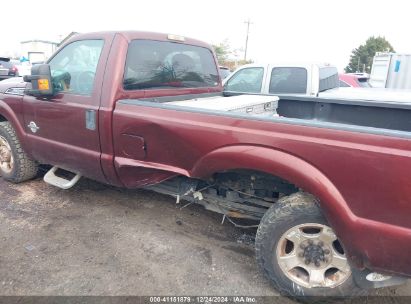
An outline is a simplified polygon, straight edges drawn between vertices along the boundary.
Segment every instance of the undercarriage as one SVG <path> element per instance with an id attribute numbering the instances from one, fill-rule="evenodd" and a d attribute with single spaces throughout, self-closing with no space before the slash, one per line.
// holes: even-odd
<path id="1" fill-rule="evenodd" d="M 215 174 L 211 179 L 206 181 L 179 176 L 159 184 L 147 187 L 147 189 L 176 197 L 177 203 L 187 200 L 188 204 L 195 203 L 202 205 L 208 210 L 223 214 L 229 220 L 232 218 L 241 218 L 259 221 L 270 206 L 271 207 L 281 197 L 299 191 L 295 186 L 281 179 L 264 173 L 244 170 L 235 170 L 237 171 L 224 172 Z"/>

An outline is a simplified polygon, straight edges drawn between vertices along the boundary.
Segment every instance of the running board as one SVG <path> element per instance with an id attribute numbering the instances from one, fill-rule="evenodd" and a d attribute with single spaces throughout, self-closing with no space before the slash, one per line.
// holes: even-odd
<path id="1" fill-rule="evenodd" d="M 72 187 L 80 180 L 81 176 L 80 174 L 76 174 L 71 180 L 66 179 L 62 177 L 55 175 L 56 171 L 61 168 L 54 166 L 45 174 L 44 178 L 43 178 L 45 182 L 49 184 L 65 190 L 66 190 Z"/>

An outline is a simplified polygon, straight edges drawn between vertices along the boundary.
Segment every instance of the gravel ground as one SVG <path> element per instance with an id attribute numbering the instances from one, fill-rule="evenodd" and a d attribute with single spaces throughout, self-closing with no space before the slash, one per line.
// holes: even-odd
<path id="1" fill-rule="evenodd" d="M 18 185 L 8 183 L 0 179 L 0 295 L 36 296 L 65 295 L 210 295 L 273 296 L 278 294 L 260 273 L 255 263 L 253 247 L 253 231 L 238 229 L 227 223 L 221 224 L 221 216 L 194 205 L 181 209 L 184 204 L 176 205 L 173 198 L 142 190 L 123 190 L 84 179 L 72 189 L 63 191 L 46 184 L 40 179 Z M 379 295 L 411 295 L 411 282 L 394 289 L 383 289 L 373 293 Z"/>

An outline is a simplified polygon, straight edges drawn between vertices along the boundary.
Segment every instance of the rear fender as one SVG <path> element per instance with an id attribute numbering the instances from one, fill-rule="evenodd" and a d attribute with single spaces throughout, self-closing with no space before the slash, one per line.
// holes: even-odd
<path id="1" fill-rule="evenodd" d="M 357 218 L 352 212 L 341 194 L 334 184 L 317 168 L 302 159 L 287 153 L 269 148 L 257 146 L 245 146 L 230 146 L 218 149 L 208 154 L 197 162 L 190 174 L 194 177 L 205 178 L 210 177 L 217 172 L 236 169 L 245 169 L 256 170 L 274 175 L 294 184 L 317 197 L 322 210 L 327 219 L 349 252 L 352 243 L 348 238 L 349 232 L 356 222 Z"/>

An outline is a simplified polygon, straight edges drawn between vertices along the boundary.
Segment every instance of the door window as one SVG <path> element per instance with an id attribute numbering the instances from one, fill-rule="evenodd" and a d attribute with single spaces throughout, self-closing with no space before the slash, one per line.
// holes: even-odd
<path id="1" fill-rule="evenodd" d="M 264 68 L 260 67 L 255 67 L 251 68 L 245 68 L 239 71 L 230 79 L 228 81 L 225 86 L 226 91 L 236 92 L 257 93 L 261 93 L 261 90 L 264 72 Z"/>
<path id="2" fill-rule="evenodd" d="M 83 95 L 91 95 L 93 88 L 96 71 L 103 45 L 103 40 L 84 40 L 74 42 L 66 46 L 49 62 L 51 70 L 52 79 L 54 88 L 57 92 L 64 92 Z"/>

